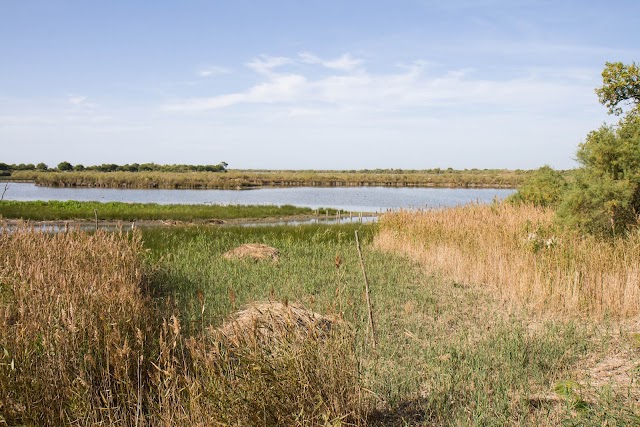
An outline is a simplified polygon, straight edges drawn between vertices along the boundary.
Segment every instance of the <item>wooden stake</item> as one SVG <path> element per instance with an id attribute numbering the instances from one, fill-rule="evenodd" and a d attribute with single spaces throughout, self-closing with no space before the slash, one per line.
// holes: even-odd
<path id="1" fill-rule="evenodd" d="M 95 223 L 95 229 L 97 232 L 98 228 L 98 216 L 97 211 L 98 210 L 94 209 Z"/>
<path id="2" fill-rule="evenodd" d="M 372 338 L 372 344 L 374 351 L 376 348 L 376 338 L 375 329 L 372 310 L 372 306 L 370 298 L 370 290 L 368 281 L 363 257 L 361 249 L 358 235 L 358 231 L 356 229 L 355 234 L 355 238 L 361 266 L 363 274 L 365 285 L 365 289 L 366 301 L 368 309 L 368 317 Z"/>

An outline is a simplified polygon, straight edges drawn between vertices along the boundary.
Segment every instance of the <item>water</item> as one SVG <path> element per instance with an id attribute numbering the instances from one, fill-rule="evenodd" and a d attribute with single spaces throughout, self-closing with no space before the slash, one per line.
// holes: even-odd
<path id="1" fill-rule="evenodd" d="M 283 188 L 265 188 L 250 190 L 183 190 L 137 189 L 73 188 L 62 188 L 40 187 L 30 183 L 10 183 L 4 197 L 5 200 L 29 201 L 38 200 L 67 200 L 86 201 L 173 204 L 291 205 L 316 209 L 324 207 L 356 212 L 383 212 L 387 210 L 432 208 L 457 206 L 474 202 L 489 203 L 496 198 L 502 200 L 516 190 L 504 189 L 395 188 L 379 187 L 333 187 L 329 188 L 307 187 Z"/>

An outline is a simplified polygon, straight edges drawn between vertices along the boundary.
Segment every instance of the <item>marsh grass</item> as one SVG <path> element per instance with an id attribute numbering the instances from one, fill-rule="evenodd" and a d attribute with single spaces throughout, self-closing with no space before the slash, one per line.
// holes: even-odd
<path id="1" fill-rule="evenodd" d="M 516 188 L 522 183 L 530 171 L 490 170 L 467 170 L 463 171 L 445 170 L 404 171 L 268 171 L 250 170 L 252 171 L 202 172 L 177 173 L 173 172 L 51 172 L 17 171 L 12 174 L 12 179 L 21 180 L 34 180 L 37 185 L 57 187 L 97 187 L 120 188 L 164 188 L 168 189 L 185 188 L 234 189 L 271 186 L 282 187 L 319 186 L 323 187 L 342 186 L 379 186 L 402 187 L 410 186 L 425 187 L 468 187 L 491 188 Z"/>
<path id="2" fill-rule="evenodd" d="M 408 254 L 434 273 L 441 273 L 446 280 L 462 283 L 488 286 L 502 299 L 527 306 L 535 311 L 605 318 L 610 316 L 622 318 L 640 315 L 640 232 L 611 241 L 559 231 L 553 224 L 553 210 L 524 206 L 514 206 L 504 203 L 487 206 L 476 205 L 423 212 L 402 212 L 385 215 L 380 222 L 380 232 L 376 238 L 376 247 Z"/>
<path id="3" fill-rule="evenodd" d="M 312 215 L 313 209 L 297 207 L 289 205 L 278 206 L 270 205 L 182 205 L 170 204 L 166 205 L 154 204 L 111 202 L 106 203 L 96 202 L 66 201 L 1 201 L 0 206 L 0 217 L 34 220 L 93 220 L 96 212 L 100 220 L 111 220 L 130 221 L 153 220 L 201 221 L 214 219 L 218 220 L 274 218 L 298 215 Z"/>
<path id="4" fill-rule="evenodd" d="M 47 234 L 24 227 L 0 233 L 0 424 L 19 425 L 216 425 L 323 425 L 336 422 L 356 425 L 362 418 L 357 368 L 352 336 L 349 327 L 324 335 L 306 334 L 302 340 L 285 326 L 276 345 L 250 345 L 253 332 L 247 331 L 240 346 L 231 344 L 202 328 L 198 333 L 189 334 L 181 326 L 181 320 L 170 301 L 150 298 L 150 283 L 145 279 L 142 242 L 140 233 L 75 232 Z"/>
<path id="5" fill-rule="evenodd" d="M 132 234 L 99 232 L 47 234 L 28 231 L 0 234 L 0 308 L 0 419 L 12 425 L 339 425 L 405 426 L 410 425 L 591 425 L 637 423 L 638 406 L 616 394 L 592 396 L 568 385 L 581 381 L 574 370 L 600 350 L 592 336 L 608 342 L 602 328 L 569 320 L 533 321 L 517 308 L 507 308 L 491 291 L 429 274 L 419 261 L 374 248 L 375 225 L 309 226 L 291 227 L 202 227 L 147 229 Z M 334 318 L 347 325 L 328 337 L 311 327 L 302 336 L 294 328 L 278 335 L 276 347 L 256 345 L 258 337 L 247 334 L 228 342 L 215 331 L 229 316 L 254 301 L 290 302 Z M 378 338 L 377 351 L 370 346 L 360 267 L 352 235 L 359 229 L 372 295 Z M 244 243 L 263 243 L 280 250 L 279 262 L 225 259 L 223 253 Z"/>
<path id="6" fill-rule="evenodd" d="M 516 308 L 506 309 L 502 299 L 481 288 L 444 280 L 442 276 L 429 274 L 421 264 L 406 257 L 375 249 L 372 244 L 378 231 L 375 226 L 342 225 L 261 228 L 187 229 L 144 230 L 145 245 L 150 249 L 149 262 L 157 267 L 154 279 L 161 294 L 173 301 L 183 315 L 183 325 L 195 331 L 203 325 L 218 325 L 231 312 L 253 300 L 296 301 L 320 313 L 334 313 L 355 327 L 354 345 L 359 367 L 359 379 L 367 425 L 558 425 L 564 422 L 589 420 L 588 411 L 575 411 L 575 403 L 583 398 L 581 391 L 571 398 L 555 393 L 557 383 L 579 379 L 574 367 L 597 350 L 592 338 L 595 333 L 591 325 L 569 320 L 533 320 Z M 372 351 L 368 330 L 362 278 L 353 236 L 356 227 L 362 237 L 368 275 L 371 284 L 378 339 L 377 352 Z M 244 243 L 263 243 L 280 250 L 280 262 L 224 259 L 224 252 Z M 602 419 L 634 420 L 638 409 L 628 410 L 628 401 L 617 397 L 608 404 L 599 401 L 591 407 L 609 413 Z M 200 291 L 204 299 L 204 311 L 198 297 Z"/>

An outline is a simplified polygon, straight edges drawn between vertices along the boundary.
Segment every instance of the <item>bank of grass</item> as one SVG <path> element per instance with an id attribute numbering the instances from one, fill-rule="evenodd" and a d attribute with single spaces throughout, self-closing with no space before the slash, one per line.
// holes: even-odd
<path id="1" fill-rule="evenodd" d="M 638 407 L 629 393 L 587 389 L 578 370 L 585 361 L 598 356 L 612 340 L 607 324 L 565 319 L 534 321 L 518 308 L 507 309 L 492 292 L 426 273 L 423 265 L 407 257 L 373 247 L 377 229 L 370 225 L 249 228 L 231 227 L 148 228 L 140 234 L 74 233 L 51 235 L 22 232 L 0 235 L 1 258 L 0 367 L 0 415 L 11 424 L 198 425 L 451 425 L 626 425 L 637 423 Z M 312 310 L 344 319 L 345 333 L 300 344 L 293 341 L 276 351 L 247 348 L 220 353 L 226 347 L 208 332 L 231 313 L 255 299 L 296 302 Z M 281 250 L 279 262 L 224 259 L 225 251 L 247 242 L 268 244 Z M 372 350 L 359 260 L 352 235 L 359 229 L 371 288 L 378 346 Z"/>
<path id="2" fill-rule="evenodd" d="M 278 206 L 270 205 L 198 205 L 154 204 L 111 202 L 106 203 L 96 202 L 66 201 L 1 201 L 0 206 L 0 217 L 7 219 L 21 219 L 37 221 L 60 220 L 93 220 L 97 214 L 100 220 L 136 221 L 149 220 L 159 220 L 192 221 L 275 218 L 291 216 L 312 215 L 314 211 L 310 208 L 296 207 L 289 205 Z M 329 210 L 330 215 L 335 211 Z"/>
<path id="3" fill-rule="evenodd" d="M 584 315 L 601 318 L 612 317 L 629 318 L 640 314 L 640 233 L 634 231 L 628 236 L 611 241 L 560 231 L 553 223 L 554 212 L 548 209 L 503 203 L 490 205 L 473 205 L 449 209 L 415 212 L 401 212 L 385 215 L 380 222 L 380 231 L 375 240 L 379 248 L 407 254 L 423 263 L 430 271 L 440 273 L 446 278 L 460 283 L 486 285 L 501 298 L 519 304 L 525 304 L 537 312 L 547 311 L 569 315 Z"/>
<path id="4" fill-rule="evenodd" d="M 262 187 L 289 187 L 312 186 L 328 187 L 341 186 L 433 187 L 468 188 L 516 188 L 522 184 L 531 171 L 493 170 L 435 170 L 381 171 L 231 171 L 225 173 L 193 172 L 184 173 L 162 172 L 53 172 L 17 171 L 12 174 L 12 179 L 35 181 L 36 185 L 58 187 L 150 188 L 181 189 L 205 188 L 210 189 L 236 189 Z"/>

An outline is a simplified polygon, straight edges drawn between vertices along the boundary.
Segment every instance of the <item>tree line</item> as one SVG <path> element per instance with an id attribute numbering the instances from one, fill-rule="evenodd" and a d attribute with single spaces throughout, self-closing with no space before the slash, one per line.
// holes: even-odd
<path id="1" fill-rule="evenodd" d="M 227 171 L 228 164 L 224 161 L 217 164 L 203 165 L 192 165 L 180 164 L 164 165 L 152 163 L 146 163 L 140 164 L 136 163 L 120 165 L 116 164 L 105 164 L 86 166 L 79 164 L 74 165 L 66 161 L 60 163 L 55 167 L 49 167 L 46 163 L 30 164 L 14 164 L 0 163 L 0 176 L 8 176 L 15 171 L 56 171 L 60 172 L 75 171 L 118 172 L 116 171 L 135 172 L 222 172 Z"/>

